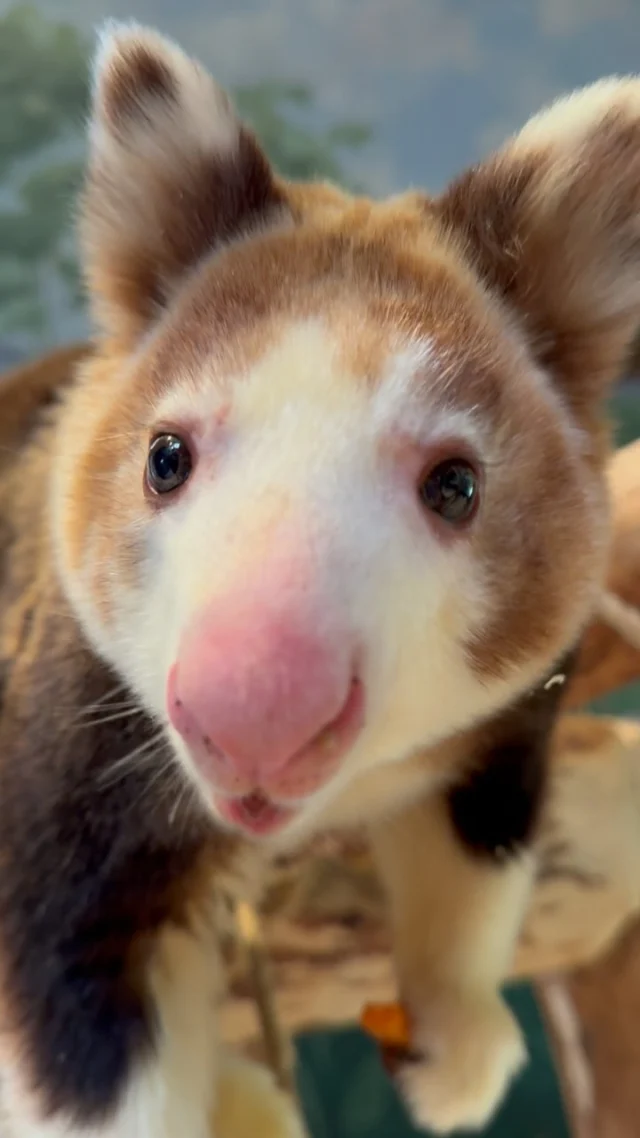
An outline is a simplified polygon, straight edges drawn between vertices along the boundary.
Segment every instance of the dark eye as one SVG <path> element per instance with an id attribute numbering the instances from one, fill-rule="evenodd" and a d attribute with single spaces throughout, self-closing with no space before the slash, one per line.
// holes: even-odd
<path id="1" fill-rule="evenodd" d="M 192 466 L 190 451 L 184 441 L 177 436 L 170 434 L 162 434 L 153 439 L 150 446 L 147 463 L 147 480 L 150 487 L 154 492 L 161 494 L 173 491 L 183 484 L 189 476 Z"/>
<path id="2" fill-rule="evenodd" d="M 426 475 L 419 487 L 420 498 L 425 506 L 448 522 L 455 523 L 468 520 L 472 515 L 476 507 L 478 498 L 478 478 L 472 466 L 464 460 L 455 459 L 441 462 Z"/>

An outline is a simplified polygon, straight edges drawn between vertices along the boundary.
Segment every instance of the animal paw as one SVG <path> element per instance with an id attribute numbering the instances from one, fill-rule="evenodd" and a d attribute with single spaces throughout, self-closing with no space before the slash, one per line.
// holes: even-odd
<path id="1" fill-rule="evenodd" d="M 510 1083 L 526 1062 L 527 1054 L 523 1036 L 509 1009 L 497 994 L 479 996 L 457 996 L 441 1000 L 414 1022 L 412 1040 L 414 1056 L 398 1069 L 396 1077 L 415 1123 L 438 1134 L 448 1134 L 458 1129 L 480 1130 L 488 1123 L 502 1102 Z"/>

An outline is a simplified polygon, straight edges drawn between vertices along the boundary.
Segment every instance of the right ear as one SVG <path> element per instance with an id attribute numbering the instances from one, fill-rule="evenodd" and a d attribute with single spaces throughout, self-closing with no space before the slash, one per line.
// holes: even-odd
<path id="1" fill-rule="evenodd" d="M 582 424 L 595 431 L 602 418 L 602 405 L 614 382 L 619 378 L 640 325 L 640 78 L 605 79 L 554 103 L 530 121 L 519 134 L 486 161 L 466 172 L 447 189 L 434 207 L 450 235 L 456 239 L 488 288 L 499 294 L 524 333 L 532 353 Z"/>
<path id="2" fill-rule="evenodd" d="M 81 241 L 90 297 L 99 322 L 108 333 L 127 343 L 137 339 L 163 308 L 171 294 L 197 262 L 225 242 L 283 216 L 286 206 L 272 169 L 251 132 L 239 120 L 229 99 L 202 67 L 157 33 L 132 25 L 108 24 L 103 32 L 95 61 L 87 175 L 81 213 Z"/>

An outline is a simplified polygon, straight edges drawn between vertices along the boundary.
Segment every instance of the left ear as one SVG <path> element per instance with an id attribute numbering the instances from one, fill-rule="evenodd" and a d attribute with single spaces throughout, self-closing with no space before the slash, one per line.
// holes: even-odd
<path id="1" fill-rule="evenodd" d="M 105 331 L 128 343 L 138 338 L 163 309 L 169 299 L 196 264 L 222 244 L 275 221 L 286 213 L 284 194 L 267 159 L 250 130 L 238 118 L 229 98 L 201 65 L 154 31 L 134 25 L 108 25 L 103 32 L 94 65 L 88 168 L 81 213 L 81 242 L 91 302 Z"/>
<path id="2" fill-rule="evenodd" d="M 605 80 L 560 101 L 533 119 L 503 149 L 453 183 L 434 206 L 449 235 L 460 245 L 489 289 L 499 294 L 522 328 L 536 361 L 545 368 L 580 421 L 588 420 L 622 370 L 640 322 L 640 78 Z"/>

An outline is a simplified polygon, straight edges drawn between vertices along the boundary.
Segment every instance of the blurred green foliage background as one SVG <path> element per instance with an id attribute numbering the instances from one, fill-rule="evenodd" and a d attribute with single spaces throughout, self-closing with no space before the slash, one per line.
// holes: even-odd
<path id="1" fill-rule="evenodd" d="M 33 351 L 60 340 L 82 326 L 83 301 L 73 239 L 72 213 L 74 197 L 81 181 L 84 125 L 87 110 L 89 42 L 74 24 L 52 19 L 33 4 L 17 4 L 0 18 L 0 349 L 3 338 L 9 351 Z M 323 177 L 347 184 L 343 154 L 363 146 L 371 136 L 368 125 L 346 119 L 327 127 L 312 126 L 314 95 L 310 87 L 300 83 L 271 79 L 234 89 L 233 94 L 240 111 L 257 132 L 274 164 L 282 174 L 297 178 Z"/>

